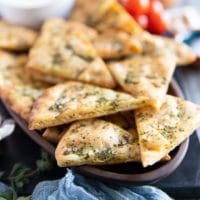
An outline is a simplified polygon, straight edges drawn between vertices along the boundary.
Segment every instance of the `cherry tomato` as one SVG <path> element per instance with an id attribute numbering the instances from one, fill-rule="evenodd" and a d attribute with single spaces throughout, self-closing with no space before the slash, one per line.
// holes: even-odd
<path id="1" fill-rule="evenodd" d="M 149 10 L 149 6 L 150 4 L 149 0 L 124 0 L 123 4 L 124 4 L 125 9 L 132 15 L 134 15 L 147 14 Z"/>
<path id="2" fill-rule="evenodd" d="M 158 0 L 150 0 L 149 10 L 149 14 L 151 14 L 151 12 L 156 13 L 160 13 L 164 12 L 164 8 L 162 3 Z"/>
<path id="3" fill-rule="evenodd" d="M 157 0 L 151 0 L 150 5 L 148 16 L 149 17 L 148 28 L 149 31 L 156 34 L 163 34 L 167 29 L 167 24 L 165 18 L 163 5 Z"/>
<path id="4" fill-rule="evenodd" d="M 132 17 L 134 17 L 134 19 L 139 23 L 137 24 L 141 24 L 140 25 L 143 29 L 147 29 L 148 27 L 148 19 L 147 15 L 137 15 Z"/>
<path id="5" fill-rule="evenodd" d="M 157 0 L 151 0 L 150 3 L 149 11 L 148 15 L 149 19 L 148 26 L 148 30 L 153 33 L 160 34 L 162 34 L 166 32 L 167 30 L 167 25 L 164 14 L 164 8 L 161 2 Z"/>

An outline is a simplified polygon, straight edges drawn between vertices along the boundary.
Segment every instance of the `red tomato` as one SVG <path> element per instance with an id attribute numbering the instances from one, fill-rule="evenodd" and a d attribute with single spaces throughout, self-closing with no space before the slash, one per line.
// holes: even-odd
<path id="1" fill-rule="evenodd" d="M 150 5 L 148 16 L 149 17 L 148 30 L 153 33 L 158 34 L 163 34 L 167 29 L 167 25 L 164 14 L 164 10 L 163 6 L 160 1 L 156 0 L 151 0 Z"/>
<path id="2" fill-rule="evenodd" d="M 134 17 L 134 19 L 139 23 L 137 24 L 141 24 L 140 25 L 143 29 L 147 29 L 148 27 L 148 17 L 145 15 L 137 15 L 132 17 Z"/>
<path id="3" fill-rule="evenodd" d="M 163 13 L 164 12 L 164 8 L 162 3 L 158 0 L 150 0 L 149 13 L 149 14 L 154 13 Z"/>
<path id="4" fill-rule="evenodd" d="M 149 0 L 126 0 L 122 3 L 124 3 L 124 6 L 127 11 L 132 15 L 134 15 L 147 14 L 149 10 L 149 6 L 150 4 Z"/>

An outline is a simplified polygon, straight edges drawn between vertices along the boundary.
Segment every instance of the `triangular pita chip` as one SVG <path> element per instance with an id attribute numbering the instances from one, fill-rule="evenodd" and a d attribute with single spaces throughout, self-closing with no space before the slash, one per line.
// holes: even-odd
<path id="1" fill-rule="evenodd" d="M 24 65 L 25 65 L 27 61 L 27 57 L 26 55 L 22 55 L 14 56 L 14 55 L 1 50 L 0 51 L 0 88 L 4 86 L 13 85 L 13 83 L 20 85 L 19 84 L 23 81 L 27 81 L 27 77 L 21 72 L 24 72 Z"/>
<path id="2" fill-rule="evenodd" d="M 133 161 L 136 162 L 141 162 L 140 152 L 139 141 L 138 134 L 135 122 L 135 119 L 133 111 L 125 111 L 127 112 L 122 112 L 111 115 L 105 116 L 102 119 L 106 121 L 110 122 L 118 126 L 132 134 L 135 148 L 134 147 L 135 156 Z M 170 160 L 171 158 L 169 154 L 167 154 L 160 160 L 165 162 Z"/>
<path id="3" fill-rule="evenodd" d="M 121 163 L 126 162 L 133 161 L 139 157 L 139 148 L 138 143 L 134 143 L 134 138 L 132 134 L 113 124 L 99 119 L 90 119 L 88 120 L 84 120 L 73 123 L 70 127 L 65 133 L 58 145 L 55 154 L 58 165 L 62 167 L 74 166 L 87 164 L 96 165 Z"/>
<path id="4" fill-rule="evenodd" d="M 36 32 L 27 28 L 21 27 L 11 24 L 9 24 L 1 20 L 0 21 L 0 47 L 1 49 L 17 51 L 26 50 L 30 48 L 33 44 L 35 40 L 37 35 Z"/>
<path id="5" fill-rule="evenodd" d="M 69 129 L 69 125 L 62 125 L 64 126 L 59 126 L 47 128 L 42 135 L 43 138 L 48 141 L 54 144 L 58 144 L 58 143 L 61 139 L 65 132 Z"/>
<path id="6" fill-rule="evenodd" d="M 115 114 L 102 117 L 102 120 L 104 120 L 118 126 L 124 130 L 125 130 L 131 134 L 132 141 L 132 148 L 128 149 L 132 152 L 127 151 L 127 155 L 133 155 L 134 152 L 134 155 L 131 161 L 137 162 L 141 162 L 140 151 L 138 135 L 135 123 L 134 115 L 132 111 L 127 112 L 117 113 Z M 42 136 L 48 141 L 55 144 L 58 144 L 61 139 L 68 131 L 70 126 L 68 125 L 62 125 L 64 126 L 59 126 L 47 128 L 43 134 Z M 166 161 L 170 160 L 170 157 L 171 156 L 167 155 L 161 160 Z M 90 135 L 86 135 L 84 140 L 86 141 L 90 140 Z M 77 136 L 78 135 L 78 138 L 82 138 L 78 134 L 81 134 L 81 132 L 77 130 L 76 135 Z M 87 126 L 83 128 L 83 126 L 81 131 L 83 132 L 88 129 L 87 125 L 86 123 Z M 68 144 L 66 142 L 66 148 L 70 142 L 70 140 Z M 105 137 L 104 137 L 100 139 L 102 140 L 103 139 L 104 141 Z M 87 147 L 87 145 L 85 145 L 85 150 Z M 98 119 L 94 119 L 95 122 Z M 94 134 L 96 133 L 94 128 Z M 79 145 L 78 141 L 76 145 Z M 89 126 L 91 126 L 90 123 Z M 104 134 L 101 135 L 104 136 Z"/>
<path id="7" fill-rule="evenodd" d="M 24 84 L 24 85 L 15 86 L 11 87 L 4 87 L 0 89 L 0 96 L 13 111 L 18 114 L 24 119 L 27 121 L 28 121 L 29 117 L 33 104 L 35 101 L 42 93 L 46 87 L 37 87 L 33 85 L 28 85 Z"/>
<path id="8" fill-rule="evenodd" d="M 143 106 L 147 103 L 146 98 L 141 97 L 139 98 L 135 98 L 130 95 L 124 93 L 116 92 L 110 89 L 106 89 L 91 85 L 77 82 L 66 82 L 68 83 L 59 84 L 46 90 L 41 97 L 37 100 L 31 113 L 29 125 L 30 129 L 40 129 L 52 126 L 60 125 L 68 123 L 77 120 L 91 118 L 110 114 L 115 113 L 119 111 L 130 110 L 138 108 Z"/>
<path id="9" fill-rule="evenodd" d="M 117 0 L 108 0 L 110 1 L 101 0 L 99 5 L 97 9 L 95 10 L 94 11 L 92 15 L 88 17 L 88 24 L 92 26 L 96 29 L 101 32 L 104 32 L 110 29 L 111 30 L 117 30 L 124 31 L 131 34 L 140 33 L 144 30 L 140 27 L 133 18 L 133 17 L 129 15 L 127 11 L 119 4 Z"/>
<path id="10" fill-rule="evenodd" d="M 95 48 L 100 56 L 105 59 L 112 59 L 117 58 L 118 60 L 121 56 L 122 57 L 133 54 L 133 53 L 137 53 L 141 52 L 141 45 L 138 40 L 135 36 L 133 37 L 128 34 L 128 33 L 120 31 L 116 32 L 117 31 L 107 31 L 104 33 L 100 34 L 92 40 L 92 44 L 93 43 Z"/>
<path id="11" fill-rule="evenodd" d="M 50 19 L 43 25 L 42 32 L 31 51 L 29 56 L 29 60 L 27 65 L 28 69 L 33 70 L 39 74 L 40 73 L 48 75 L 67 80 L 77 80 L 85 82 L 90 83 L 104 87 L 112 88 L 116 85 L 110 73 L 102 59 L 98 56 L 96 51 L 93 46 L 88 37 L 90 30 L 86 28 L 83 24 L 75 23 L 71 22 L 67 22 L 61 19 Z"/>
<path id="12" fill-rule="evenodd" d="M 152 107 L 146 107 L 139 109 L 135 111 L 135 118 L 138 132 L 139 136 L 139 140 L 141 152 L 141 157 L 143 166 L 146 167 L 155 163 L 160 160 L 163 156 L 167 154 L 184 141 L 188 137 L 192 134 L 194 130 L 200 126 L 200 106 L 194 104 L 185 100 L 168 95 L 167 95 L 165 101 L 159 111 L 155 111 Z"/>
<path id="13" fill-rule="evenodd" d="M 126 112 L 118 113 L 101 117 L 100 119 L 110 122 L 126 130 L 127 131 L 132 133 L 134 138 L 134 141 L 139 143 L 137 131 L 135 123 L 134 115 L 132 111 L 128 111 Z M 59 142 L 63 135 L 63 132 L 66 132 L 70 125 L 68 124 L 66 125 L 58 126 L 47 128 L 44 132 L 42 136 L 48 141 L 56 144 Z M 140 160 L 140 158 L 137 159 Z"/>
<path id="14" fill-rule="evenodd" d="M 175 56 L 177 65 L 187 65 L 195 61 L 196 60 L 196 56 L 195 55 L 192 51 L 190 47 L 185 44 L 177 42 L 176 40 L 168 38 L 150 34 L 146 32 L 142 32 L 144 33 L 139 35 L 141 36 L 138 36 L 138 40 L 142 43 L 141 44 L 143 50 L 143 54 L 150 55 L 161 55 L 167 53 L 172 55 Z"/>
<path id="15" fill-rule="evenodd" d="M 75 3 L 73 10 L 73 11 L 69 17 L 70 20 L 73 20 L 79 22 L 86 23 L 88 18 L 97 8 L 98 7 L 101 0 L 83 0 L 85 1 L 81 0 L 76 0 Z"/>
<path id="16" fill-rule="evenodd" d="M 0 97 L 9 105 L 11 109 L 21 116 L 24 119 L 28 121 L 29 115 L 33 105 L 33 103 L 41 94 L 44 89 L 47 88 L 47 85 L 42 83 L 36 82 L 32 82 L 28 76 L 26 72 L 25 64 L 27 60 L 27 56 L 25 55 L 21 55 L 15 56 L 11 54 L 1 51 L 0 52 Z"/>
<path id="17" fill-rule="evenodd" d="M 133 95 L 135 97 L 141 96 L 145 96 L 150 99 L 149 103 L 157 109 L 161 106 L 167 92 L 167 90 L 175 68 L 175 62 L 174 58 L 168 55 L 154 56 L 137 55 L 122 61 L 112 62 L 109 66 L 111 72 L 117 81 L 122 87 L 126 91 Z"/>
<path id="18" fill-rule="evenodd" d="M 47 74 L 44 72 L 38 71 L 34 69 L 29 70 L 28 68 L 27 72 L 29 76 L 32 79 L 36 81 L 41 80 L 39 81 L 43 81 L 51 85 L 54 85 L 60 83 L 66 82 L 66 80 L 62 78 L 53 76 L 54 75 Z"/>

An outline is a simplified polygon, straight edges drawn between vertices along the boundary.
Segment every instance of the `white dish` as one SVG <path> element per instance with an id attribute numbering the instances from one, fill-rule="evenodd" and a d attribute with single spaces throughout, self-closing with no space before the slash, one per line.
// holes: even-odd
<path id="1" fill-rule="evenodd" d="M 64 18 L 68 17 L 72 9 L 75 2 L 75 0 L 31 0 L 33 1 L 27 0 L 0 0 L 0 13 L 3 18 L 7 21 L 11 23 L 37 29 L 39 28 L 45 19 L 52 17 L 60 17 Z"/>

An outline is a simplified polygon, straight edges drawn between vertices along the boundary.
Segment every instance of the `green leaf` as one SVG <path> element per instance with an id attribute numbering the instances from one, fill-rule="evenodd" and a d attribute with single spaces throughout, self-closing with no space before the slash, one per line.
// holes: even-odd
<path id="1" fill-rule="evenodd" d="M 16 180 L 15 184 L 18 189 L 19 189 L 23 188 L 24 184 L 24 182 L 23 181 L 19 181 L 17 182 Z"/>
<path id="2" fill-rule="evenodd" d="M 18 171 L 22 168 L 22 164 L 20 163 L 18 163 L 14 165 L 10 173 L 10 176 L 12 176 L 18 173 Z"/>
<path id="3" fill-rule="evenodd" d="M 28 197 L 18 197 L 17 200 L 31 200 L 31 196 L 26 196 Z"/>
<path id="4" fill-rule="evenodd" d="M 36 169 L 32 171 L 30 168 L 20 163 L 17 163 L 13 166 L 11 171 L 8 177 L 6 177 L 8 181 L 9 181 L 11 186 L 14 190 L 19 191 L 23 189 L 30 181 L 30 178 L 37 173 L 40 172 L 48 171 L 52 169 L 54 165 L 55 159 L 49 154 L 46 151 L 42 150 L 41 151 L 41 157 L 40 159 L 36 161 Z M 4 175 L 4 174 L 5 173 L 0 171 L 0 178 Z M 27 197 L 21 197 L 24 198 L 29 198 Z M 3 196 L 2 198 L 4 198 Z"/>
<path id="5" fill-rule="evenodd" d="M 41 150 L 41 159 L 37 160 L 36 162 L 37 170 L 40 172 L 49 171 L 53 168 L 54 162 L 54 158 L 49 154 L 45 151 L 43 150 Z"/>
<path id="6" fill-rule="evenodd" d="M 21 190 L 24 186 L 30 182 L 30 176 L 32 175 L 31 172 L 32 170 L 28 167 L 25 166 L 25 165 L 18 163 L 14 165 L 8 178 L 10 181 L 11 185 L 14 189 L 18 191 L 19 190 Z"/>
<path id="7" fill-rule="evenodd" d="M 18 175 L 19 177 L 19 174 L 23 174 L 22 175 L 30 172 L 31 170 L 31 169 L 20 163 L 18 163 L 14 165 L 11 171 L 10 176 L 10 177 L 13 176 Z"/>
<path id="8" fill-rule="evenodd" d="M 9 189 L 5 191 L 0 195 L 0 200 L 5 200 L 3 199 L 10 200 L 16 200 L 16 197 L 12 190 Z"/>
<path id="9" fill-rule="evenodd" d="M 5 173 L 4 171 L 0 171 L 0 178 L 2 178 Z"/>
<path id="10" fill-rule="evenodd" d="M 36 163 L 36 164 L 38 171 L 42 172 L 51 170 L 53 167 L 52 163 L 51 163 L 47 161 L 42 160 L 38 160 Z"/>

